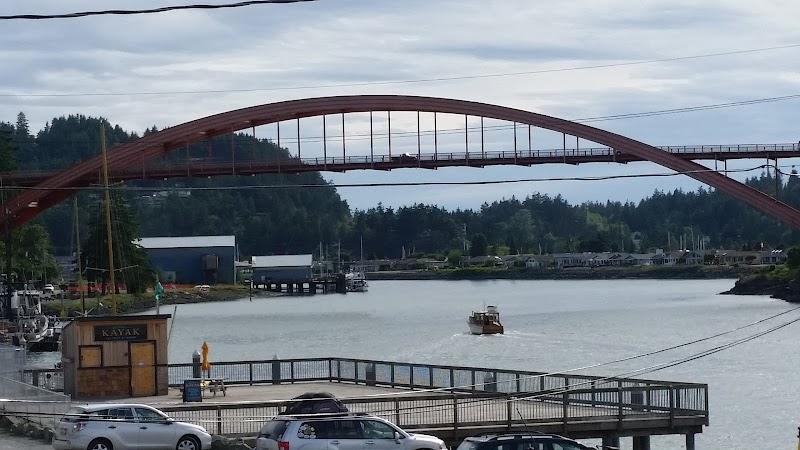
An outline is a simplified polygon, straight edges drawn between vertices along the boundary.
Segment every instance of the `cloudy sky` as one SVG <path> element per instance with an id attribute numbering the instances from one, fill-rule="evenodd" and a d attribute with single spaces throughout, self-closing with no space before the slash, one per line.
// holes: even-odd
<path id="1" fill-rule="evenodd" d="M 701 2 L 680 0 L 624 1 L 606 0 L 550 2 L 546 7 L 530 1 L 424 0 L 382 1 L 354 0 L 321 0 L 312 3 L 258 6 L 229 10 L 171 12 L 156 15 L 40 21 L 7 21 L 0 23 L 0 120 L 11 121 L 23 110 L 36 131 L 53 117 L 74 113 L 101 115 L 127 129 L 139 131 L 153 125 L 161 128 L 231 109 L 289 99 L 344 94 L 413 94 L 465 99 L 514 107 L 565 118 L 582 118 L 800 94 L 800 47 L 760 52 L 648 64 L 440 82 L 327 87 L 320 86 L 569 68 L 800 44 L 800 4 L 795 1 L 712 0 Z M 655 145 L 765 143 L 797 142 L 800 137 L 800 99 L 734 108 L 605 122 L 592 124 Z M 484 187 L 343 189 L 342 194 L 354 207 L 365 208 L 380 202 L 393 206 L 417 202 L 433 203 L 449 207 L 476 207 L 486 201 L 538 192 L 561 194 L 572 201 L 637 200 L 657 189 L 695 188 L 700 185 L 682 177 L 594 182 L 552 182 Z M 569 166 L 458 168 L 429 171 L 356 172 L 324 175 L 338 184 L 383 181 L 449 181 L 663 172 L 662 168 L 645 163 L 624 165 L 600 164 Z M 69 12 L 81 10 L 131 7 L 131 2 L 90 0 L 70 1 L 17 0 L 0 2 L 0 14 Z M 143 95 L 144 92 L 260 89 L 259 91 L 204 94 Z M 136 7 L 154 7 L 188 2 L 139 0 Z M 491 138 L 496 149 L 509 146 L 510 135 Z M 30 96 L 34 94 L 75 94 L 132 93 L 128 95 Z M 763 161 L 741 161 L 729 164 L 729 168 L 749 168 Z M 537 139 L 541 147 L 557 145 L 554 136 Z M 392 128 L 410 126 L 410 118 L 397 117 Z M 273 137 L 272 128 L 256 130 L 261 137 Z M 304 156 L 322 152 L 305 143 Z"/>

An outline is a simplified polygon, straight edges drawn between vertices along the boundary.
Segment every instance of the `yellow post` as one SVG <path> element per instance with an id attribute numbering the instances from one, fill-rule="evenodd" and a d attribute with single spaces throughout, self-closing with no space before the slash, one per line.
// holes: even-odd
<path id="1" fill-rule="evenodd" d="M 101 123 L 100 131 L 102 158 L 102 174 L 104 189 L 105 217 L 106 225 L 106 233 L 109 265 L 109 269 L 111 292 L 112 313 L 117 315 L 117 305 L 115 295 L 116 285 L 115 280 L 114 257 L 112 239 L 111 216 L 111 204 L 109 187 L 108 170 L 107 155 L 104 124 Z"/>

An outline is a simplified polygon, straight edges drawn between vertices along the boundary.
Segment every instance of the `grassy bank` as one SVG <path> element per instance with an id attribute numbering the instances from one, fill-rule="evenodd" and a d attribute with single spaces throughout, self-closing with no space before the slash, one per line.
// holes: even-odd
<path id="1" fill-rule="evenodd" d="M 736 267 L 732 266 L 653 266 L 578 268 L 554 269 L 542 269 L 476 267 L 427 271 L 392 271 L 372 272 L 367 275 L 370 280 L 463 280 L 486 279 L 545 279 L 549 280 L 592 279 L 706 279 L 737 278 L 758 272 L 760 269 L 749 266 Z"/>
<path id="2" fill-rule="evenodd" d="M 161 301 L 161 305 L 185 304 L 236 300 L 249 296 L 249 290 L 247 286 L 235 285 L 216 285 L 206 292 L 202 292 L 189 288 L 166 292 Z M 155 300 L 152 293 L 143 294 L 119 294 L 115 296 L 118 314 L 124 314 L 141 312 L 155 307 Z M 93 311 L 89 314 L 96 315 L 108 314 L 112 312 L 112 302 L 110 294 L 100 297 L 85 298 L 86 309 Z M 65 300 L 63 306 L 66 317 L 80 315 L 82 310 L 81 299 Z M 60 315 L 62 306 L 59 300 L 43 304 L 45 314 Z M 259 296 L 265 296 L 265 293 L 259 293 Z"/>

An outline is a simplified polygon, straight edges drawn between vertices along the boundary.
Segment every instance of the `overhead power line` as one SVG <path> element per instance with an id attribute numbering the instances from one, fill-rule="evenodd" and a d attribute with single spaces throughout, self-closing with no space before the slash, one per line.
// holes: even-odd
<path id="1" fill-rule="evenodd" d="M 521 393 L 521 396 L 504 399 L 492 398 L 476 398 L 458 403 L 461 408 L 495 402 L 506 403 L 512 403 L 535 400 L 578 391 L 583 391 L 588 386 L 597 385 L 601 383 L 623 380 L 628 378 L 656 372 L 704 358 L 749 342 L 783 329 L 800 321 L 800 318 L 796 318 L 750 335 L 740 338 L 676 359 L 600 378 L 596 378 L 569 384 L 558 388 L 529 393 Z M 407 407 L 368 411 L 374 414 L 386 414 L 403 415 L 416 414 L 420 409 L 428 412 L 449 410 L 453 405 L 415 405 Z M 25 411 L 5 411 L 0 416 L 12 415 L 16 414 L 26 416 L 65 416 L 61 414 L 29 412 Z M 272 416 L 254 415 L 238 417 L 241 422 L 261 422 Z M 379 394 L 357 398 L 364 398 L 380 396 Z M 777 316 L 773 316 L 757 322 L 763 322 Z M 211 422 L 201 418 L 198 422 Z M 777 315 L 785 314 L 794 310 L 793 309 Z M 284 400 L 289 402 L 298 400 Z M 717 336 L 720 336 L 728 333 L 722 333 Z"/>
<path id="2" fill-rule="evenodd" d="M 386 182 L 335 184 L 331 183 L 319 184 L 270 184 L 248 185 L 178 187 L 171 186 L 157 187 L 148 187 L 121 185 L 109 187 L 110 190 L 133 192 L 152 192 L 219 191 L 237 191 L 267 189 L 332 188 L 336 189 L 343 188 L 388 187 L 482 185 L 562 181 L 601 181 L 618 179 L 668 177 L 720 171 L 709 168 L 689 171 L 661 172 L 638 174 L 624 174 L 600 176 L 530 178 L 513 179 L 466 181 L 439 181 L 417 182 Z M 91 191 L 105 189 L 100 186 L 66 187 L 20 186 L 6 186 L 0 187 L 0 191 Z M 774 167 L 772 164 L 763 164 L 754 167 L 742 169 L 729 169 L 724 173 L 736 173 L 749 172 L 761 169 Z"/>
<path id="3" fill-rule="evenodd" d="M 555 389 L 549 389 L 542 393 L 528 392 L 519 397 L 500 401 L 511 402 L 535 399 L 544 396 L 571 392 L 583 386 L 627 378 L 633 374 L 642 374 L 654 372 L 702 358 L 756 339 L 779 330 L 800 321 L 799 317 L 750 335 L 727 342 L 678 359 L 641 368 L 615 375 L 592 379 L 571 384 Z M 800 307 L 794 307 L 735 328 L 668 347 L 616 360 L 560 371 L 514 378 L 508 381 L 494 380 L 494 384 L 514 383 L 518 380 L 533 379 L 570 373 L 591 368 L 610 365 L 650 356 L 725 336 L 769 321 L 784 315 L 797 311 Z M 414 389 L 413 394 L 450 391 L 454 389 L 465 389 L 479 386 L 485 383 L 476 383 L 456 386 L 426 389 Z M 339 397 L 339 400 L 344 400 L 400 396 L 407 395 L 407 392 L 390 392 L 386 393 Z M 396 413 L 417 410 L 430 410 L 441 409 L 441 406 L 421 405 L 389 410 L 369 411 L 373 413 L 387 412 Z M 70 417 L 71 414 L 5 411 L 0 416 L 20 414 L 32 416 L 47 416 Z M 480 398 L 459 403 L 461 406 L 498 400 L 490 398 Z M 237 416 L 241 419 L 253 419 L 244 421 L 263 420 L 269 416 L 254 415 L 252 416 Z M 280 399 L 271 401 L 284 404 L 302 401 L 297 399 Z M 255 403 L 251 401 L 244 401 L 240 404 Z M 101 417 L 97 420 L 105 420 Z"/>
<path id="4" fill-rule="evenodd" d="M 375 81 L 329 84 L 284 86 L 255 88 L 225 89 L 157 91 L 105 92 L 59 93 L 1 93 L 0 97 L 59 97 L 124 96 L 186 95 L 232 93 L 241 93 L 341 88 L 350 87 L 379 86 L 430 83 L 466 80 L 511 77 L 599 69 L 627 66 L 632 66 L 708 58 L 764 52 L 795 48 L 800 47 L 799 43 L 786 45 L 682 56 L 614 63 L 564 67 L 558 68 L 511 72 L 459 75 L 400 80 Z M 310 0 L 296 0 L 300 1 L 312 1 Z"/>
<path id="5" fill-rule="evenodd" d="M 66 19 L 79 18 L 91 16 L 112 15 L 134 15 L 160 13 L 179 10 L 195 10 L 200 9 L 204 10 L 237 8 L 249 6 L 268 4 L 282 4 L 306 2 L 311 2 L 317 0 L 252 0 L 225 4 L 196 4 L 168 6 L 150 9 L 128 10 L 110 10 L 88 11 L 58 14 L 30 14 L 4 15 L 0 16 L 0 20 L 35 20 Z"/>
<path id="6" fill-rule="evenodd" d="M 661 110 L 604 116 L 592 117 L 572 120 L 577 122 L 586 123 L 646 117 L 689 112 L 726 108 L 756 104 L 777 102 L 791 100 L 800 99 L 800 94 L 793 94 L 789 95 L 746 100 L 742 101 L 714 104 Z"/>

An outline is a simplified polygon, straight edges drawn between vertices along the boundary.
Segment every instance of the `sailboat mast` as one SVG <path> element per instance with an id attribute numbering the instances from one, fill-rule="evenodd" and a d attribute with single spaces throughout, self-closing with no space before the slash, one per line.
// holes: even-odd
<path id="1" fill-rule="evenodd" d="M 76 258 L 78 274 L 78 287 L 80 294 L 82 313 L 85 317 L 86 314 L 85 297 L 83 290 L 82 268 L 81 255 L 80 228 L 78 202 L 77 193 L 73 199 L 73 205 L 75 221 L 76 245 Z"/>
<path id="2" fill-rule="evenodd" d="M 116 287 L 115 280 L 114 257 L 112 241 L 111 214 L 111 205 L 108 172 L 107 152 L 106 145 L 104 124 L 101 124 L 100 131 L 102 158 L 102 172 L 104 191 L 105 217 L 106 227 L 106 234 L 108 255 L 111 295 L 112 310 L 113 314 L 117 315 L 117 307 L 115 295 Z"/>
<path id="3" fill-rule="evenodd" d="M 3 304 L 2 310 L 7 320 L 15 320 L 11 313 L 12 283 L 11 279 L 12 265 L 12 245 L 11 234 L 9 226 L 9 213 L 6 208 L 3 212 L 4 223 L 5 255 L 5 296 L 2 300 Z M 2 177 L 0 177 L 0 199 L 4 208 L 6 204 L 5 194 L 5 190 Z"/>

